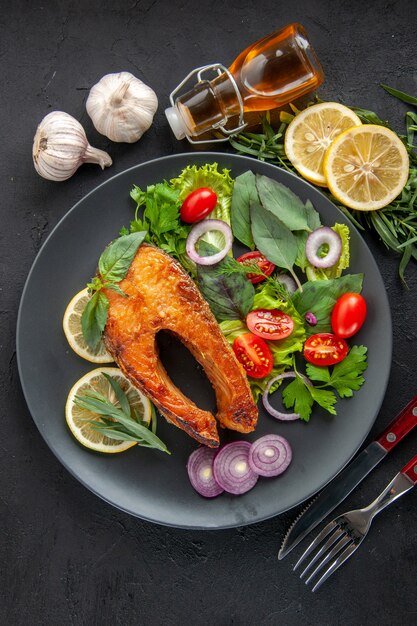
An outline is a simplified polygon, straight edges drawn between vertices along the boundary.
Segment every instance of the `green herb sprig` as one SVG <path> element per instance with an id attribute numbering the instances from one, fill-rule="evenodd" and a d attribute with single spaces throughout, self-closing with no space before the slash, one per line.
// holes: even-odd
<path id="1" fill-rule="evenodd" d="M 120 406 L 117 406 L 99 392 L 91 391 L 76 395 L 74 399 L 75 405 L 100 416 L 100 420 L 88 419 L 87 422 L 96 430 L 108 438 L 120 441 L 136 441 L 140 446 L 157 449 L 170 455 L 169 450 L 162 440 L 156 435 L 156 412 L 152 406 L 151 420 L 150 424 L 143 421 L 135 408 L 130 406 L 128 398 L 116 380 L 107 374 L 103 373 L 113 390 Z"/>
<path id="2" fill-rule="evenodd" d="M 125 277 L 138 248 L 146 237 L 146 231 L 141 231 L 120 237 L 111 243 L 104 251 L 100 257 L 98 265 L 99 276 L 95 276 L 87 286 L 92 294 L 82 314 L 81 321 L 82 331 L 86 342 L 94 351 L 100 342 L 107 319 L 109 304 L 108 298 L 101 290 L 110 289 L 125 297 L 127 297 L 117 284 Z"/>
<path id="3" fill-rule="evenodd" d="M 282 394 L 284 406 L 288 409 L 292 409 L 299 414 L 302 420 L 309 421 L 314 403 L 316 403 L 331 414 L 335 416 L 336 412 L 337 393 L 340 398 L 352 397 L 354 392 L 361 388 L 365 380 L 362 374 L 367 368 L 367 347 L 354 345 L 343 361 L 331 367 L 315 366 L 307 363 L 306 373 L 311 382 L 299 375 L 284 389 Z M 294 368 L 297 374 L 296 364 L 294 359 Z M 322 384 L 317 385 L 311 384 L 313 382 Z"/>
<path id="4" fill-rule="evenodd" d="M 417 156 L 414 141 L 417 130 L 417 113 L 410 111 L 406 113 L 406 135 L 398 135 L 406 147 L 410 161 L 409 178 L 400 196 L 387 206 L 377 211 L 354 211 L 341 204 L 331 193 L 320 187 L 320 191 L 329 197 L 360 230 L 368 229 L 375 232 L 386 247 L 401 255 L 398 271 L 401 279 L 405 281 L 405 272 L 411 259 L 417 260 Z M 239 152 L 256 158 L 262 161 L 269 161 L 300 176 L 287 158 L 284 149 L 285 130 L 294 116 L 288 113 L 281 113 L 281 124 L 276 132 L 271 125 L 268 112 L 261 119 L 262 129 L 260 133 L 242 133 L 229 139 L 231 145 Z M 381 119 L 375 112 L 352 106 L 351 108 L 359 117 L 364 124 L 375 124 L 390 128 L 389 122 Z M 389 94 L 413 106 L 417 106 L 417 97 L 384 85 L 381 85 Z M 291 107 L 296 114 L 297 109 Z M 321 100 L 317 99 L 311 105 Z"/>

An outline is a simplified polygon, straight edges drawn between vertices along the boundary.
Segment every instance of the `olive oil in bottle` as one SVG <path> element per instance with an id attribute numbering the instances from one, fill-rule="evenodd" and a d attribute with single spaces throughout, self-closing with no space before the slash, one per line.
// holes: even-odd
<path id="1" fill-rule="evenodd" d="M 224 129 L 229 119 L 237 115 L 241 116 L 242 121 L 244 112 L 264 111 L 280 107 L 317 88 L 323 81 L 323 72 L 319 62 L 309 42 L 304 28 L 299 24 L 290 24 L 281 30 L 263 38 L 242 51 L 229 68 L 222 72 L 218 70 L 219 64 L 199 68 L 199 72 L 215 68 L 219 75 L 211 81 L 201 80 L 189 91 L 179 97 L 175 101 L 171 98 L 173 106 L 165 111 L 169 122 L 177 139 L 197 137 L 202 134 L 213 129 L 222 129 L 227 136 L 231 132 Z"/>

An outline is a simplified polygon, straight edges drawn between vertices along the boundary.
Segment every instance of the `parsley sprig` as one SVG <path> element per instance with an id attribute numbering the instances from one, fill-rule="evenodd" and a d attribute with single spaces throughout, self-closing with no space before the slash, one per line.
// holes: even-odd
<path id="1" fill-rule="evenodd" d="M 297 412 L 304 421 L 309 421 L 313 406 L 315 402 L 332 415 L 336 415 L 336 411 L 337 393 L 340 398 L 352 397 L 354 391 L 359 390 L 365 380 L 362 375 L 367 367 L 367 361 L 366 354 L 368 349 L 364 346 L 352 346 L 345 359 L 331 368 L 306 364 L 306 374 L 311 382 L 309 383 L 299 375 L 284 389 L 282 394 L 284 406 Z M 296 364 L 294 368 L 297 374 Z M 322 383 L 318 385 L 312 383 Z"/>
<path id="2" fill-rule="evenodd" d="M 116 380 L 107 374 L 103 373 L 113 390 L 120 406 L 114 404 L 102 394 L 93 390 L 76 395 L 74 399 L 76 406 L 100 416 L 100 420 L 87 419 L 88 423 L 97 431 L 108 438 L 120 441 L 135 441 L 141 446 L 160 450 L 166 453 L 170 453 L 163 441 L 156 434 L 156 414 L 153 405 L 150 425 L 142 420 L 136 408 L 130 406 L 128 398 Z"/>
<path id="3" fill-rule="evenodd" d="M 180 211 L 181 203 L 179 199 L 180 191 L 172 187 L 167 181 L 148 186 L 145 191 L 135 184 L 130 193 L 131 198 L 136 202 L 135 217 L 130 223 L 129 231 L 125 226 L 120 232 L 121 235 L 145 231 L 146 235 L 145 241 L 154 244 L 179 261 L 189 273 L 195 276 L 195 264 L 191 262 L 186 253 L 186 241 L 191 227 L 180 220 Z"/>

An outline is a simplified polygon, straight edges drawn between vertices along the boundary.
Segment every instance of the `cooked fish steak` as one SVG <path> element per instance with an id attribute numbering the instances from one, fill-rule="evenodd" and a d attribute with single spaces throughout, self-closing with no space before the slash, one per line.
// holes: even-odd
<path id="1" fill-rule="evenodd" d="M 209 307 L 192 280 L 179 264 L 158 248 L 144 244 L 138 250 L 126 276 L 119 284 L 128 299 L 111 290 L 105 291 L 109 301 L 108 318 L 104 333 L 105 345 L 124 374 L 151 399 L 168 421 L 174 424 L 205 445 L 216 448 L 220 443 L 215 418 L 210 412 L 200 409 L 176 387 L 169 377 L 159 358 L 155 335 L 161 330 L 171 331 L 179 338 L 203 367 L 214 389 L 217 403 L 217 419 L 223 427 L 244 433 L 253 431 L 257 422 L 258 413 L 246 377 L 231 348 L 224 337 Z"/>

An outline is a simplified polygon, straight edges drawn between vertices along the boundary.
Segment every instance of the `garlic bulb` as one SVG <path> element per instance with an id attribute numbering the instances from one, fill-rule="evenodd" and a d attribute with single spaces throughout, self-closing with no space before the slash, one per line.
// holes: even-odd
<path id="1" fill-rule="evenodd" d="M 153 90 L 129 72 L 106 74 L 90 91 L 86 104 L 87 111 L 97 131 L 114 141 L 131 143 L 136 142 L 151 125 L 153 118 L 158 106 L 157 96 Z"/>
<path id="2" fill-rule="evenodd" d="M 92 147 L 89 144 L 84 130 L 81 124 L 69 114 L 59 111 L 53 111 L 44 117 L 37 129 L 34 139 L 32 155 L 36 171 L 43 177 L 50 180 L 61 181 L 70 178 L 82 163 L 97 163 L 103 168 L 112 165 L 112 160 L 106 152 Z"/>

